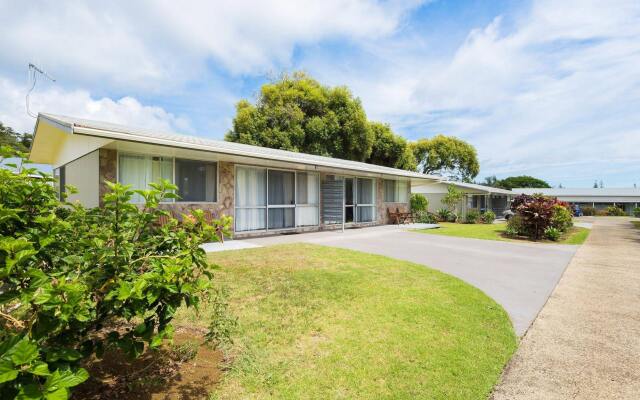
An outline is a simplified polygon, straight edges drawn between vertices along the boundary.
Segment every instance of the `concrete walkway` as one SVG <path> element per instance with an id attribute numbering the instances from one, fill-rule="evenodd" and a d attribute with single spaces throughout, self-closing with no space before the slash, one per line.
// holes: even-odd
<path id="1" fill-rule="evenodd" d="M 496 387 L 493 396 L 494 400 L 546 399 L 640 399 L 640 232 L 631 225 L 629 217 L 603 217 L 596 219 L 587 242 L 579 249 L 547 303 L 522 341 L 519 349 L 504 373 L 501 383 Z"/>
<path id="2" fill-rule="evenodd" d="M 458 277 L 482 290 L 505 308 L 513 322 L 515 331 L 519 336 L 523 335 L 547 300 L 576 250 L 577 246 L 505 242 L 451 237 L 410 232 L 396 226 L 388 225 L 377 227 L 349 230 L 342 233 L 338 231 L 275 236 L 256 239 L 247 239 L 251 244 L 262 245 L 299 242 L 313 243 L 344 248 L 382 255 L 426 265 Z"/>

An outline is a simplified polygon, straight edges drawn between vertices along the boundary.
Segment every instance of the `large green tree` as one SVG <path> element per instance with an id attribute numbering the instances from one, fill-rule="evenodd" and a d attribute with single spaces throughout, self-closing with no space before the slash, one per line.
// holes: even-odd
<path id="1" fill-rule="evenodd" d="M 237 104 L 237 110 L 232 129 L 228 132 L 225 138 L 229 141 L 360 161 L 365 161 L 370 157 L 374 140 L 374 133 L 368 121 L 360 100 L 354 97 L 347 87 L 332 87 L 324 86 L 302 72 L 297 72 L 291 75 L 283 75 L 280 79 L 262 86 L 255 105 L 244 99 Z"/>
<path id="2" fill-rule="evenodd" d="M 510 190 L 514 188 L 551 188 L 548 182 L 541 179 L 530 176 L 523 175 L 519 176 L 508 177 L 504 179 L 498 180 L 496 183 L 496 187 L 498 187 Z"/>
<path id="3" fill-rule="evenodd" d="M 30 148 L 33 137 L 32 134 L 26 133 L 21 134 L 17 132 L 10 127 L 5 125 L 0 121 L 0 146 L 5 145 L 22 152 L 28 152 Z"/>
<path id="4" fill-rule="evenodd" d="M 412 150 L 405 139 L 399 135 L 395 135 L 388 124 L 373 122 L 370 125 L 374 135 L 374 140 L 371 154 L 367 162 L 374 164 L 409 170 L 416 170 L 417 166 L 416 160 Z"/>
<path id="5" fill-rule="evenodd" d="M 470 144 L 462 140 L 451 136 L 437 135 L 431 138 L 421 139 L 412 144 L 414 154 L 418 164 L 418 169 L 424 173 L 436 173 L 456 179 L 469 182 L 479 173 L 479 164 L 475 148 Z"/>

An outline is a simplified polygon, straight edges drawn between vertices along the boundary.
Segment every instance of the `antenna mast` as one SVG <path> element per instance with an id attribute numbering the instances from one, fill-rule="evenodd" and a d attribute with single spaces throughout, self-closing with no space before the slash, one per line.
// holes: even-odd
<path id="1" fill-rule="evenodd" d="M 32 117 L 36 119 L 37 115 L 32 113 L 29 106 L 30 95 L 35 87 L 37 80 L 38 74 L 42 75 L 53 82 L 56 82 L 56 80 L 39 67 L 32 63 L 29 63 L 28 68 L 28 82 L 30 86 L 25 98 L 27 114 Z"/>

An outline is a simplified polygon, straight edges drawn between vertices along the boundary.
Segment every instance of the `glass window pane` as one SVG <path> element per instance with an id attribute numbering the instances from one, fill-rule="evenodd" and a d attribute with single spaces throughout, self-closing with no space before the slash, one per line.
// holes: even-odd
<path id="1" fill-rule="evenodd" d="M 143 155 L 121 154 L 119 155 L 118 178 L 119 182 L 125 185 L 131 185 L 131 190 L 146 190 L 148 181 L 150 180 L 151 170 L 150 172 L 149 158 Z M 132 198 L 132 202 L 138 203 L 143 201 L 142 197 L 139 194 L 135 194 Z"/>
<path id="2" fill-rule="evenodd" d="M 309 206 L 305 205 L 303 206 L 297 206 L 296 211 L 296 222 L 297 226 L 314 226 L 319 224 L 319 206 Z"/>
<path id="3" fill-rule="evenodd" d="M 266 169 L 243 167 L 236 167 L 236 207 L 266 206 Z"/>
<path id="4" fill-rule="evenodd" d="M 215 202 L 217 199 L 216 193 L 217 175 L 217 163 L 194 160 L 175 159 L 176 171 L 176 181 L 178 188 L 178 194 L 180 197 L 180 201 L 209 202 Z"/>
<path id="5" fill-rule="evenodd" d="M 396 181 L 397 183 L 397 194 L 396 201 L 402 203 L 407 203 L 408 201 L 408 182 L 406 181 Z"/>
<path id="6" fill-rule="evenodd" d="M 357 216 L 358 222 L 370 222 L 374 221 L 374 217 L 375 207 L 373 206 L 358 206 L 357 209 Z"/>
<path id="7" fill-rule="evenodd" d="M 366 179 L 358 178 L 357 183 L 357 204 L 374 204 L 374 185 L 372 179 Z"/>
<path id="8" fill-rule="evenodd" d="M 395 182 L 397 181 L 391 180 L 384 180 L 384 190 L 385 202 L 395 202 Z"/>
<path id="9" fill-rule="evenodd" d="M 348 205 L 353 205 L 354 203 L 354 196 L 353 192 L 354 192 L 353 187 L 354 179 L 352 178 L 345 178 L 344 185 L 345 183 L 345 204 Z"/>
<path id="10" fill-rule="evenodd" d="M 268 173 L 268 205 L 291 205 L 295 204 L 294 193 L 294 181 L 295 173 L 287 171 L 269 170 Z"/>
<path id="11" fill-rule="evenodd" d="M 303 172 L 297 174 L 297 183 L 296 187 L 297 193 L 297 204 L 319 204 L 319 200 L 318 185 L 319 179 L 318 174 L 314 173 L 309 173 Z"/>
<path id="12" fill-rule="evenodd" d="M 294 216 L 295 208 L 269 208 L 268 213 L 268 218 L 269 222 L 268 227 L 270 229 L 278 229 L 289 228 L 294 227 Z"/>
<path id="13" fill-rule="evenodd" d="M 166 157 L 151 157 L 151 182 L 159 182 L 163 179 L 173 182 L 173 159 Z"/>
<path id="14" fill-rule="evenodd" d="M 236 232 L 259 230 L 264 230 L 266 227 L 266 208 L 251 208 L 247 209 L 235 209 L 235 218 Z"/>

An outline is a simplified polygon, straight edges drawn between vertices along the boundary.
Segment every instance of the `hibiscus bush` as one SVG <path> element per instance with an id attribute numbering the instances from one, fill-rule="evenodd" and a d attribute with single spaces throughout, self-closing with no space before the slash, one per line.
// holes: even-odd
<path id="1" fill-rule="evenodd" d="M 59 199 L 52 176 L 27 166 L 20 169 L 11 165 L 0 172 L 0 399 L 67 399 L 71 389 L 88 378 L 88 372 L 80 367 L 83 360 L 93 355 L 100 357 L 106 345 L 115 345 L 134 358 L 172 336 L 172 318 L 179 305 L 197 306 L 200 299 L 209 289 L 212 276 L 205 253 L 199 246 L 206 241 L 217 240 L 216 232 L 228 232 L 230 221 L 227 217 L 208 224 L 202 213 L 196 211 L 179 222 L 157 207 L 161 201 L 175 198 L 176 187 L 167 181 L 153 185 L 150 191 L 133 191 L 127 186 L 109 183 L 110 192 L 103 197 L 103 208 L 88 209 Z M 0 150 L 1 159 L 23 156 L 3 146 Z M 137 192 L 145 199 L 141 208 L 129 202 Z"/>

